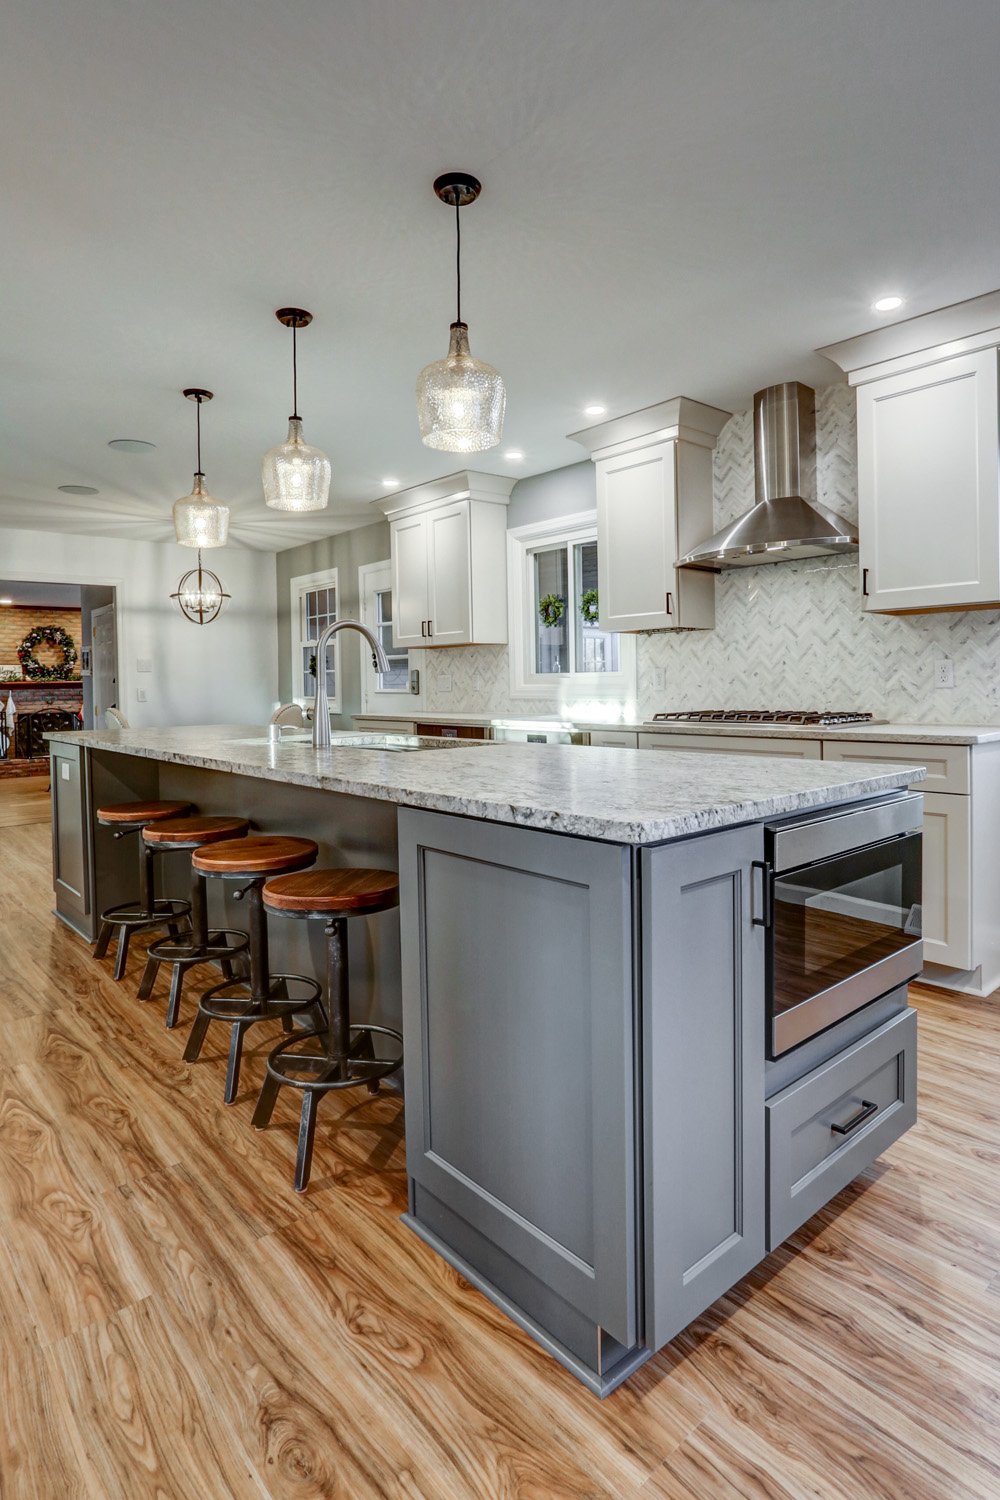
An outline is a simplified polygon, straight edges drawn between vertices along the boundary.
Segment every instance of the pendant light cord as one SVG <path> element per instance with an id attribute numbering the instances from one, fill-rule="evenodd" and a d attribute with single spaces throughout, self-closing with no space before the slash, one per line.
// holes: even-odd
<path id="1" fill-rule="evenodd" d="M 200 395 L 196 397 L 196 421 L 197 443 L 197 475 L 201 477 L 205 477 L 202 469 L 201 452 L 200 411 L 202 398 Z"/>
<path id="2" fill-rule="evenodd" d="M 456 213 L 456 278 L 457 300 L 457 312 L 456 321 L 460 324 L 462 320 L 461 315 L 461 242 L 460 219 L 460 192 L 457 186 L 454 190 L 454 201 Z"/>
<path id="3" fill-rule="evenodd" d="M 297 321 L 292 321 L 293 347 L 293 413 L 290 420 L 301 420 L 298 413 L 297 394 Z"/>

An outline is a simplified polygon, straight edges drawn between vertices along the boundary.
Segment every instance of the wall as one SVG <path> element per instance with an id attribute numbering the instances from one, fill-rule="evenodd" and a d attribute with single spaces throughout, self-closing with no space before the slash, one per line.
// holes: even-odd
<path id="1" fill-rule="evenodd" d="M 0 577 L 116 586 L 118 600 L 120 701 L 124 712 L 135 725 L 244 722 L 263 725 L 277 700 L 277 662 L 275 560 L 274 554 L 229 547 L 206 555 L 206 563 L 216 569 L 232 597 L 219 620 L 202 628 L 186 620 L 170 597 L 182 573 L 195 563 L 193 552 L 174 544 L 119 540 L 96 536 L 0 529 Z M 151 672 L 138 674 L 137 661 L 149 661 Z M 148 695 L 143 703 L 136 698 L 140 689 Z"/>
<path id="2" fill-rule="evenodd" d="M 278 679 L 280 700 L 287 703 L 292 697 L 292 668 L 290 582 L 292 578 L 334 567 L 338 569 L 338 618 L 360 618 L 358 570 L 361 565 L 389 559 L 389 522 L 384 520 L 367 526 L 277 553 L 277 605 Z M 340 692 L 342 712 L 331 720 L 335 727 L 352 728 L 352 716 L 361 712 L 361 662 L 357 635 L 341 636 L 340 667 L 341 671 Z"/>
<path id="3" fill-rule="evenodd" d="M 37 626 L 58 626 L 68 633 L 76 645 L 78 660 L 73 670 L 77 676 L 80 672 L 79 654 L 81 645 L 81 614 L 79 609 L 30 606 L 0 607 L 0 666 L 18 666 L 17 649 L 27 634 Z M 61 651 L 51 647 L 41 646 L 36 652 L 37 659 L 44 665 L 53 664 L 61 658 Z"/>
<path id="4" fill-rule="evenodd" d="M 976 611 L 900 617 L 869 615 L 862 612 L 857 555 L 811 560 L 724 571 L 717 579 L 715 630 L 685 632 L 648 632 L 637 637 L 639 718 L 667 708 L 743 707 L 865 709 L 879 718 L 932 723 L 1000 723 L 1000 611 Z M 427 712 L 535 716 L 559 711 L 558 699 L 519 701 L 510 697 L 506 647 L 413 653 L 422 670 Z M 857 519 L 857 473 L 854 393 L 844 384 L 817 391 L 817 482 L 820 501 L 850 519 Z M 511 526 L 594 508 L 593 466 L 588 462 L 520 482 L 513 491 L 509 515 Z M 739 516 L 753 502 L 753 452 L 751 412 L 737 413 L 722 431 L 715 456 L 715 526 Z M 933 662 L 942 656 L 955 662 L 955 689 L 933 687 Z"/>

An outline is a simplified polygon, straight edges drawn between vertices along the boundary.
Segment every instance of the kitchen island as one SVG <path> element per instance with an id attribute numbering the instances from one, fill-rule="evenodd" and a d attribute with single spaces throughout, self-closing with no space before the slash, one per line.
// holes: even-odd
<path id="1" fill-rule="evenodd" d="M 99 803 L 149 797 L 185 798 L 205 812 L 248 815 L 264 832 L 304 833 L 319 842 L 321 863 L 399 867 L 400 914 L 367 922 L 370 940 L 352 945 L 352 1002 L 359 1019 L 404 1026 L 410 1226 L 594 1391 L 606 1395 L 884 1150 L 915 1118 L 915 1035 L 904 983 L 780 1057 L 767 1060 L 763 867 L 767 823 L 870 803 L 920 779 L 920 767 L 644 753 L 628 750 L 434 742 L 397 750 L 339 743 L 319 752 L 303 739 L 271 745 L 260 727 L 210 727 L 59 733 L 51 736 L 56 900 L 60 916 L 88 938 L 100 907 L 129 896 L 134 871 L 93 814 Z M 277 956 L 319 975 L 323 957 L 303 923 L 281 923 L 275 935 Z M 219 907 L 212 924 L 238 926 L 239 910 Z M 186 889 L 182 862 L 167 877 Z"/>

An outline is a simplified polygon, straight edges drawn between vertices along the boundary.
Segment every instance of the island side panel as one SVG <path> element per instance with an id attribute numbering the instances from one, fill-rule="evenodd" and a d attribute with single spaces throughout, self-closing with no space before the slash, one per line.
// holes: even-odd
<path id="1" fill-rule="evenodd" d="M 636 1008 L 633 981 L 631 856 L 625 847 L 404 809 L 399 813 L 402 916 L 404 1030 L 407 1052 L 407 1166 L 411 1181 L 411 1223 L 492 1294 L 561 1357 L 568 1352 L 598 1373 L 638 1342 L 634 1097 Z"/>
<path id="2" fill-rule="evenodd" d="M 757 1264 L 765 1254 L 764 1043 L 764 931 L 752 923 L 753 862 L 763 857 L 763 830 L 757 825 L 641 851 L 643 1083 L 645 1214 L 646 1340 L 652 1350 L 660 1348 Z"/>

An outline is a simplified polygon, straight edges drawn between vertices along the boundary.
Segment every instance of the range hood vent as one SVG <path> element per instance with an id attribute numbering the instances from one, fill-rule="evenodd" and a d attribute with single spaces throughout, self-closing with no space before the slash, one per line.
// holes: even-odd
<path id="1" fill-rule="evenodd" d="M 816 501 L 815 394 L 812 389 L 795 381 L 762 389 L 754 397 L 755 506 L 680 559 L 678 566 L 716 570 L 726 567 L 755 565 L 857 551 L 858 540 L 854 526 Z"/>

